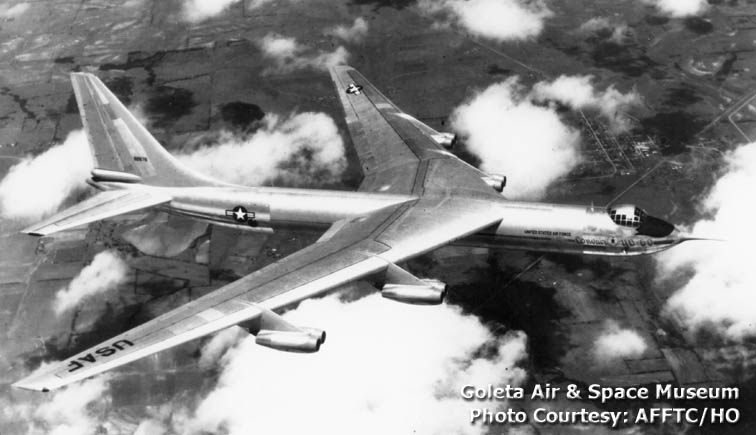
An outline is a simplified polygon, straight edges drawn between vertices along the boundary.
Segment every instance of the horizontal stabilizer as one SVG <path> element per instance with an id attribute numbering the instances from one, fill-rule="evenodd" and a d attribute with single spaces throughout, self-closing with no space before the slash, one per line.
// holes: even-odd
<path id="1" fill-rule="evenodd" d="M 57 213 L 41 222 L 22 230 L 24 233 L 41 236 L 68 229 L 100 220 L 166 203 L 172 200 L 170 196 L 153 192 L 141 191 L 118 190 L 102 192 L 84 201 L 61 212 Z"/>

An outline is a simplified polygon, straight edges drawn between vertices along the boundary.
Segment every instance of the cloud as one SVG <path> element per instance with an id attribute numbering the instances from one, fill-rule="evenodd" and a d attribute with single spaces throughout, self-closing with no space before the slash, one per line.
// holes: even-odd
<path id="1" fill-rule="evenodd" d="M 199 172 L 233 183 L 249 185 L 259 185 L 268 180 L 279 179 L 289 185 L 302 185 L 330 183 L 338 179 L 346 164 L 343 142 L 333 119 L 322 113 L 307 112 L 285 117 L 268 114 L 262 121 L 260 128 L 251 135 L 237 136 L 227 132 L 221 132 L 217 145 L 202 147 L 190 154 L 177 156 L 181 161 Z"/>
<path id="2" fill-rule="evenodd" d="M 133 433 L 133 435 L 162 435 L 168 433 L 168 428 L 161 421 L 153 420 L 146 420 L 141 422 Z"/>
<path id="3" fill-rule="evenodd" d="M 44 425 L 48 428 L 51 435 L 85 434 L 94 433 L 99 425 L 99 419 L 88 411 L 88 407 L 100 401 L 107 388 L 107 377 L 97 377 L 71 386 L 55 394 L 52 400 L 41 405 L 35 413 L 35 417 L 42 420 Z"/>
<path id="4" fill-rule="evenodd" d="M 624 23 L 614 23 L 607 18 L 603 17 L 594 17 L 585 22 L 578 28 L 578 32 L 584 34 L 602 33 L 607 32 L 608 40 L 617 44 L 621 44 L 625 42 L 626 36 L 630 28 Z"/>
<path id="5" fill-rule="evenodd" d="M 562 75 L 551 82 L 540 82 L 534 85 L 532 92 L 532 97 L 534 101 L 542 102 L 547 101 L 556 101 L 573 109 L 591 109 L 598 110 L 610 123 L 613 130 L 618 131 L 627 130 L 631 125 L 626 113 L 628 109 L 642 104 L 642 97 L 634 90 L 624 94 L 619 91 L 611 85 L 603 91 L 596 91 L 592 83 L 594 79 L 593 75 L 575 76 Z"/>
<path id="6" fill-rule="evenodd" d="M 29 3 L 19 3 L 12 6 L 4 5 L 0 5 L 0 18 L 10 19 L 15 18 L 21 15 L 27 11 L 30 7 Z"/>
<path id="7" fill-rule="evenodd" d="M 563 123 L 554 109 L 533 104 L 525 90 L 518 82 L 518 78 L 514 77 L 500 83 L 491 85 L 454 110 L 452 117 L 453 128 L 463 136 L 467 148 L 482 160 L 481 168 L 485 171 L 506 175 L 508 183 L 504 193 L 509 197 L 526 198 L 535 198 L 543 194 L 547 186 L 555 180 L 567 174 L 579 161 L 579 133 Z"/>
<path id="8" fill-rule="evenodd" d="M 222 358 L 222 370 L 217 386 L 203 398 L 185 426 L 184 432 L 246 434 L 251 426 L 261 433 L 354 433 L 356 427 L 360 433 L 482 433 L 486 428 L 468 424 L 470 404 L 460 398 L 459 392 L 463 385 L 509 384 L 517 385 L 525 381 L 525 371 L 517 366 L 526 355 L 526 339 L 523 333 L 513 333 L 497 338 L 475 317 L 462 314 L 459 308 L 447 305 L 436 307 L 416 307 L 385 300 L 375 294 L 350 303 L 343 303 L 335 296 L 305 302 L 284 316 L 294 324 L 322 328 L 328 331 L 328 340 L 319 353 L 303 355 L 281 352 L 258 346 L 250 336 L 241 339 Z M 298 418 L 290 418 L 294 409 Z"/>
<path id="9" fill-rule="evenodd" d="M 704 13 L 708 8 L 707 0 L 642 0 L 644 4 L 649 4 L 654 6 L 663 14 L 673 17 L 684 17 L 698 15 Z"/>
<path id="10" fill-rule="evenodd" d="M 737 340 L 756 335 L 756 312 L 753 308 L 756 304 L 756 270 L 753 266 L 752 251 L 756 243 L 756 236 L 752 230 L 756 204 L 748 194 L 756 183 L 756 142 L 741 146 L 725 155 L 725 170 L 700 203 L 700 210 L 704 217 L 691 226 L 692 235 L 724 238 L 727 242 L 687 242 L 657 256 L 662 278 L 677 282 L 682 278 L 686 283 L 667 301 L 666 312 L 677 317 L 693 332 L 704 328 L 709 329 L 729 339 Z"/>
<path id="11" fill-rule="evenodd" d="M 71 385 L 48 395 L 34 397 L 41 399 L 36 404 L 34 400 L 23 401 L 0 398 L 0 417 L 6 422 L 11 422 L 11 427 L 29 434 L 72 435 L 85 435 L 101 433 L 101 426 L 102 416 L 107 410 L 109 396 L 107 391 L 108 377 L 104 376 L 99 376 L 95 378 Z"/>
<path id="12" fill-rule="evenodd" d="M 56 211 L 68 197 L 86 186 L 86 181 L 92 168 L 92 162 L 85 133 L 79 129 L 70 133 L 62 144 L 54 146 L 36 157 L 28 157 L 12 167 L 0 183 L 0 209 L 4 217 L 12 219 L 27 220 L 38 220 Z"/>
<path id="13" fill-rule="evenodd" d="M 326 34 L 330 34 L 347 42 L 355 43 L 360 42 L 364 39 L 368 31 L 368 23 L 362 17 L 357 17 L 351 27 L 348 27 L 344 25 L 339 25 L 326 30 Z"/>
<path id="14" fill-rule="evenodd" d="M 116 287 L 124 281 L 128 272 L 128 266 L 114 251 L 102 251 L 95 256 L 90 264 L 82 269 L 67 286 L 56 293 L 55 304 L 55 311 L 58 315 L 78 305 L 81 301 L 94 295 L 104 293 Z"/>
<path id="15" fill-rule="evenodd" d="M 219 15 L 233 4 L 238 2 L 241 0 L 183 0 L 182 11 L 182 16 L 184 20 L 193 23 L 199 22 Z"/>
<path id="16" fill-rule="evenodd" d="M 610 29 L 614 27 L 609 19 L 602 17 L 594 17 L 583 23 L 578 29 L 578 31 L 583 33 L 594 32 L 601 30 Z"/>
<path id="17" fill-rule="evenodd" d="M 648 347 L 644 339 L 634 330 L 620 328 L 616 322 L 612 321 L 608 321 L 605 326 L 603 331 L 596 339 L 594 346 L 594 354 L 597 360 L 603 363 L 625 358 L 636 358 L 642 355 Z"/>
<path id="18" fill-rule="evenodd" d="M 224 354 L 241 340 L 250 335 L 247 331 L 239 327 L 230 327 L 214 335 L 209 342 L 202 347 L 200 359 L 198 365 L 203 368 L 210 368 L 219 363 L 221 358 Z"/>
<path id="19" fill-rule="evenodd" d="M 349 56 L 348 50 L 341 46 L 337 47 L 331 52 L 320 51 L 316 52 L 301 44 L 294 37 L 287 37 L 273 33 L 269 33 L 258 42 L 264 56 L 274 61 L 276 67 L 265 70 L 263 74 L 272 73 L 286 73 L 301 69 L 311 68 L 326 71 L 333 66 L 346 63 Z"/>
<path id="20" fill-rule="evenodd" d="M 466 29 L 473 34 L 498 41 L 531 39 L 539 35 L 543 28 L 545 19 L 553 15 L 544 2 L 540 0 L 528 1 L 512 0 L 419 0 L 420 9 L 426 13 L 439 17 L 444 23 L 454 23 Z"/>

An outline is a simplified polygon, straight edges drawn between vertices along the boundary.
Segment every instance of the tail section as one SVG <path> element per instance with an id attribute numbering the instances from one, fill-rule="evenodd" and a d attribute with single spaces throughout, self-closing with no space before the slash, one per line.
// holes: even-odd
<path id="1" fill-rule="evenodd" d="M 95 163 L 95 169 L 103 173 L 121 173 L 120 178 L 129 178 L 128 174 L 133 175 L 133 179 L 148 185 L 171 187 L 211 186 L 225 184 L 198 174 L 182 165 L 162 147 L 159 143 L 135 117 L 123 105 L 96 76 L 86 73 L 71 73 L 71 79 L 83 124 L 87 135 Z"/>
<path id="2" fill-rule="evenodd" d="M 166 151 L 136 118 L 117 99 L 95 75 L 83 73 L 72 73 L 71 80 L 95 165 L 89 181 L 99 188 L 99 183 L 111 183 L 106 190 L 76 205 L 57 213 L 45 220 L 21 231 L 34 235 L 45 235 L 118 215 L 163 205 L 171 201 L 169 189 L 158 189 L 157 187 L 221 186 L 225 184 L 200 175 L 185 167 Z"/>

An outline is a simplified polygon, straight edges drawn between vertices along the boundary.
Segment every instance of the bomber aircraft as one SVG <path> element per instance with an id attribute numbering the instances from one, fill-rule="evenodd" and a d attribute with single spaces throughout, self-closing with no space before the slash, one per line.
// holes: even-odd
<path id="1" fill-rule="evenodd" d="M 253 231 L 266 231 L 290 227 L 310 227 L 324 231 L 314 244 L 115 337 L 22 379 L 13 386 L 36 391 L 49 391 L 237 324 L 255 335 L 255 343 L 286 352 L 316 352 L 327 337 L 323 330 L 291 324 L 275 312 L 358 280 L 369 282 L 386 298 L 410 304 L 441 304 L 447 291 L 444 283 L 432 278 L 415 276 L 397 264 L 450 243 L 535 251 L 624 256 L 655 253 L 691 239 L 669 223 L 633 205 L 602 207 L 511 201 L 501 195 L 506 179 L 503 175 L 485 173 L 457 158 L 449 149 L 456 140 L 455 134 L 438 132 L 398 108 L 356 70 L 348 66 L 336 66 L 331 71 L 364 176 L 357 192 L 243 186 L 229 184 L 197 174 L 173 158 L 94 74 L 72 73 L 72 84 L 95 164 L 88 183 L 101 192 L 22 231 L 40 236 L 130 212 L 151 209 Z"/>

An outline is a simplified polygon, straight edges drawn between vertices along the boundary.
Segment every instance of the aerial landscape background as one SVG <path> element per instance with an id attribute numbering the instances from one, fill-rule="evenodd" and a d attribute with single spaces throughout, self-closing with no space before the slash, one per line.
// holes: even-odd
<path id="1" fill-rule="evenodd" d="M 756 244 L 751 222 L 756 171 L 756 6 L 747 0 L 385 0 L 194 0 L 60 1 L 0 2 L 0 397 L 0 433 L 113 434 L 214 433 L 555 433 L 610 432 L 607 426 L 469 425 L 470 404 L 458 396 L 462 385 L 619 385 L 739 386 L 741 411 L 741 421 L 736 425 L 689 427 L 683 424 L 624 426 L 611 433 L 753 433 L 755 396 L 756 273 L 750 252 Z M 451 286 L 447 304 L 437 307 L 408 306 L 385 300 L 361 282 L 287 312 L 286 319 L 328 330 L 328 342 L 317 355 L 286 354 L 257 346 L 238 327 L 165 351 L 57 392 L 41 395 L 9 386 L 46 363 L 61 360 L 277 260 L 317 240 L 319 234 L 297 232 L 243 233 L 155 213 L 133 214 L 40 238 L 20 234 L 19 230 L 92 194 L 86 181 L 92 165 L 68 74 L 81 71 L 96 74 L 180 161 L 218 179 L 241 184 L 355 190 L 362 177 L 328 68 L 345 62 L 356 68 L 399 107 L 437 130 L 460 135 L 453 152 L 483 170 L 508 176 L 505 197 L 603 207 L 629 188 L 620 201 L 635 204 L 693 234 L 726 240 L 689 242 L 656 257 L 601 258 L 449 246 L 420 257 L 405 265 L 415 275 L 440 279 Z M 503 401 L 489 406 L 502 409 L 638 409 L 651 403 L 571 401 Z M 698 406 L 702 403 L 680 401 L 656 406 Z"/>

